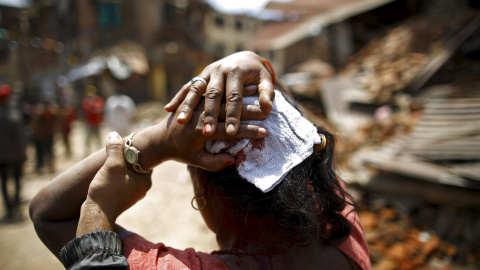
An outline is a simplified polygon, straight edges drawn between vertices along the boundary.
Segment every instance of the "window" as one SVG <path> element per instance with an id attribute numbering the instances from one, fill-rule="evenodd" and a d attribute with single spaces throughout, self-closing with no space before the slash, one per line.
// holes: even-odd
<path id="1" fill-rule="evenodd" d="M 98 8 L 98 14 L 100 26 L 103 28 L 111 28 L 120 27 L 122 23 L 122 19 L 121 8 L 120 3 L 112 2 L 100 2 Z"/>
<path id="2" fill-rule="evenodd" d="M 243 29 L 243 22 L 240 20 L 236 20 L 235 23 L 235 27 L 237 31 L 239 31 Z"/>
<path id="3" fill-rule="evenodd" d="M 168 3 L 165 3 L 164 10 L 164 19 L 166 24 L 172 24 L 176 22 L 177 17 L 177 13 L 176 6 L 172 4 Z"/>
<path id="4" fill-rule="evenodd" d="M 215 15 L 215 24 L 219 27 L 223 27 L 224 25 L 224 19 L 221 17 L 217 15 L 216 17 Z"/>

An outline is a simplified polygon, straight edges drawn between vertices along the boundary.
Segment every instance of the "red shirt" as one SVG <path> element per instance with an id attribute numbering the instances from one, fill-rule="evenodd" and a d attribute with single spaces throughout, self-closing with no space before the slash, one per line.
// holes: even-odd
<path id="1" fill-rule="evenodd" d="M 98 127 L 101 123 L 103 119 L 104 99 L 98 96 L 86 96 L 82 101 L 82 108 L 85 114 L 85 118 L 88 125 L 94 127 Z"/>

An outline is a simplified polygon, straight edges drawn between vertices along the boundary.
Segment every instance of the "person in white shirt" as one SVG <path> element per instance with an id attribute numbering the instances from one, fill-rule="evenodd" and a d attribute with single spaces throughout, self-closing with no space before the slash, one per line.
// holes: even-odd
<path id="1" fill-rule="evenodd" d="M 131 130 L 132 122 L 134 116 L 136 112 L 136 106 L 133 100 L 128 96 L 121 94 L 117 93 L 109 97 L 106 102 L 105 107 L 105 116 L 106 122 L 110 129 L 110 131 L 116 131 L 122 136 L 128 135 Z"/>

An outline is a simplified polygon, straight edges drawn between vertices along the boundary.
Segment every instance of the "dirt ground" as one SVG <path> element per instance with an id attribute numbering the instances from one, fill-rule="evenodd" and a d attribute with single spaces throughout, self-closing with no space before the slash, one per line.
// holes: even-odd
<path id="1" fill-rule="evenodd" d="M 126 228 L 137 233 L 154 242 L 162 242 L 170 246 L 181 249 L 193 247 L 197 250 L 208 252 L 216 249 L 217 245 L 213 234 L 204 224 L 200 214 L 189 205 L 193 194 L 188 173 L 185 165 L 175 162 L 166 162 L 155 168 L 153 174 L 153 184 L 151 189 L 142 200 L 120 216 L 117 222 Z M 32 147 L 28 147 L 28 159 L 25 165 L 25 174 L 22 180 L 22 201 L 15 219 L 8 221 L 3 218 L 0 222 L 0 269 L 14 270 L 19 269 L 64 269 L 62 265 L 56 258 L 42 243 L 38 238 L 28 215 L 28 207 L 31 200 L 39 190 L 59 173 L 76 163 L 84 157 L 84 127 L 79 121 L 74 127 L 72 135 L 73 154 L 71 158 L 65 158 L 65 151 L 59 140 L 55 141 L 56 164 L 56 173 L 35 174 L 33 169 L 34 163 L 34 151 Z M 4 205 L 0 209 L 0 218 L 5 215 Z M 104 131 L 101 135 L 106 136 L 108 132 Z"/>

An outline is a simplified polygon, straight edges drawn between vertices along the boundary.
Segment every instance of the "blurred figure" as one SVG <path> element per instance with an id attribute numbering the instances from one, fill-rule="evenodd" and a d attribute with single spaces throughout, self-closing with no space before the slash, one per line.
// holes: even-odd
<path id="1" fill-rule="evenodd" d="M 14 215 L 14 210 L 20 201 L 20 182 L 22 175 L 22 166 L 26 158 L 25 151 L 26 143 L 26 139 L 24 131 L 24 126 L 21 112 L 13 107 L 9 106 L 9 102 L 11 94 L 11 87 L 6 84 L 0 86 L 0 150 L 0 175 L 2 182 L 2 192 L 4 203 L 6 207 L 6 218 L 11 219 Z M 15 186 L 14 197 L 10 198 L 8 191 L 7 181 L 9 175 L 13 175 Z"/>
<path id="2" fill-rule="evenodd" d="M 111 131 L 115 131 L 119 133 L 122 137 L 128 135 L 131 129 L 132 121 L 134 116 L 136 112 L 136 107 L 134 101 L 128 96 L 121 94 L 117 93 L 109 97 L 106 102 L 105 107 L 105 113 L 106 121 L 108 125 L 111 129 Z"/>
<path id="3" fill-rule="evenodd" d="M 96 149 L 99 149 L 103 147 L 103 144 L 100 135 L 100 126 L 103 120 L 103 112 L 105 103 L 103 98 L 97 95 L 97 88 L 92 85 L 88 85 L 85 91 L 86 95 L 82 101 L 82 107 L 86 123 L 86 133 L 85 154 L 86 156 L 90 154 L 90 150 L 92 142 L 92 137 L 96 137 L 95 138 L 97 145 Z"/>
<path id="4" fill-rule="evenodd" d="M 75 111 L 73 107 L 67 104 L 68 105 L 62 105 L 60 108 L 60 130 L 62 137 L 63 145 L 64 143 L 66 157 L 70 158 L 72 153 L 71 152 L 70 138 L 70 134 L 72 127 L 74 119 L 75 121 L 76 115 Z"/>
<path id="5" fill-rule="evenodd" d="M 38 103 L 35 107 L 33 112 L 32 121 L 33 136 L 36 152 L 36 172 L 40 174 L 43 173 L 43 169 L 47 164 L 51 173 L 55 172 L 54 159 L 54 153 L 53 148 L 54 136 L 59 122 L 58 109 L 56 104 L 50 101 L 45 101 L 42 103 Z"/>

